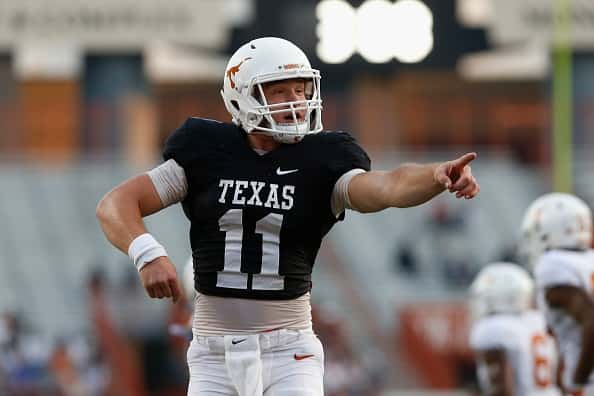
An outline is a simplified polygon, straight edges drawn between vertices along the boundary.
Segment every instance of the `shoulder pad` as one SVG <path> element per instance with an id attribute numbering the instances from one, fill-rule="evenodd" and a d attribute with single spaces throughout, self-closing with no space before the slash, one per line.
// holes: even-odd
<path id="1" fill-rule="evenodd" d="M 183 167 L 195 159 L 209 147 L 227 138 L 231 133 L 236 131 L 236 125 L 224 123 L 213 120 L 192 117 L 188 119 L 166 139 L 163 154 L 164 160 L 173 159 L 181 166 Z"/>
<path id="2" fill-rule="evenodd" d="M 184 122 L 180 128 L 199 129 L 214 129 L 224 127 L 228 124 L 215 120 L 204 118 L 194 117 L 190 117 Z"/>
<path id="3" fill-rule="evenodd" d="M 304 139 L 304 143 L 313 145 L 312 152 L 314 152 L 321 158 L 325 158 L 330 170 L 338 177 L 351 169 L 360 168 L 368 171 L 371 167 L 371 163 L 369 157 L 353 136 L 345 132 L 334 132 L 328 131 L 319 133 L 314 135 L 310 135 Z"/>
<path id="4" fill-rule="evenodd" d="M 512 349 L 516 341 L 516 337 L 518 322 L 512 318 L 505 315 L 496 315 L 494 316 L 486 317 L 479 320 L 471 329 L 471 338 L 470 343 L 473 349 L 483 350 L 494 349 Z"/>
<path id="5" fill-rule="evenodd" d="M 535 267 L 534 272 L 537 287 L 544 288 L 563 285 L 569 285 L 579 287 L 581 284 L 580 274 L 572 263 L 575 255 L 570 253 L 558 250 L 555 250 L 544 253 L 539 259 Z"/>
<path id="6" fill-rule="evenodd" d="M 347 132 L 339 131 L 324 131 L 319 133 L 307 136 L 305 140 L 310 140 L 314 143 L 332 144 L 341 143 L 356 143 L 356 139 L 352 135 Z"/>

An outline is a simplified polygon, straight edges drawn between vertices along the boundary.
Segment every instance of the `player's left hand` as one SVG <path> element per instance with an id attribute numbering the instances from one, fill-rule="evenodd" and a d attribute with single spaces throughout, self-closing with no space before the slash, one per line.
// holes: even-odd
<path id="1" fill-rule="evenodd" d="M 437 166 L 434 173 L 434 179 L 446 189 L 453 193 L 455 192 L 457 198 L 463 197 L 467 199 L 471 199 L 479 193 L 480 187 L 478 183 L 472 174 L 471 168 L 469 164 L 478 156 L 475 152 L 464 154 L 464 155 L 454 160 L 445 162 Z"/>

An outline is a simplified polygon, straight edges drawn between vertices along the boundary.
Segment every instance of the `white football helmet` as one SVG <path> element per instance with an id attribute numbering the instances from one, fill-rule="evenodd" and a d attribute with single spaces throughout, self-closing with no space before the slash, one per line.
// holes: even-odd
<path id="1" fill-rule="evenodd" d="M 232 116 L 233 122 L 244 129 L 248 133 L 255 131 L 269 135 L 279 142 L 288 143 L 297 143 L 307 134 L 319 132 L 323 129 L 321 119 L 320 72 L 312 68 L 308 59 L 302 50 L 292 43 L 280 38 L 266 37 L 251 41 L 238 49 L 229 60 L 224 77 L 224 84 L 221 93 L 226 107 Z M 306 100 L 272 104 L 267 103 L 262 87 L 264 83 L 294 78 L 306 78 Z M 285 124 L 276 123 L 271 114 L 285 112 L 292 111 L 293 122 Z M 298 121 L 296 111 L 305 111 L 303 123 Z"/>
<path id="2" fill-rule="evenodd" d="M 516 264 L 503 262 L 497 262 L 488 265 L 479 272 L 470 286 L 470 306 L 472 318 L 475 320 L 484 316 L 496 313 L 518 313 L 528 310 L 532 306 L 534 287 L 534 283 L 526 270 Z"/>
<path id="3" fill-rule="evenodd" d="M 521 229 L 521 241 L 520 252 L 532 267 L 540 255 L 549 249 L 587 249 L 591 246 L 592 238 L 592 214 L 590 208 L 580 199 L 573 195 L 564 193 L 549 193 L 535 200 L 528 208 L 523 219 Z"/>

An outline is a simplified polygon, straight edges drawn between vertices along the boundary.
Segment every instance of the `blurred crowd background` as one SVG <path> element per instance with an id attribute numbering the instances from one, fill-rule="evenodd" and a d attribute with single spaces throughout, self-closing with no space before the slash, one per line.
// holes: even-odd
<path id="1" fill-rule="evenodd" d="M 0 15 L 0 396 L 182 396 L 186 387 L 185 351 L 188 341 L 182 332 L 169 331 L 186 323 L 192 299 L 179 304 L 148 299 L 129 259 L 107 244 L 95 219 L 95 206 L 103 194 L 125 178 L 159 164 L 162 141 L 190 115 L 229 121 L 219 93 L 227 57 L 242 43 L 261 36 L 280 36 L 299 45 L 322 74 L 323 123 L 326 129 L 350 131 L 370 154 L 375 169 L 387 169 L 406 161 L 441 161 L 470 150 L 480 155 L 473 168 L 482 187 L 480 197 L 462 203 L 447 195 L 414 209 L 395 209 L 372 215 L 352 213 L 327 236 L 315 268 L 313 293 L 315 329 L 326 346 L 326 387 L 328 396 L 375 395 L 472 394 L 476 391 L 474 364 L 467 343 L 466 289 L 479 268 L 494 260 L 518 260 L 516 243 L 521 215 L 532 199 L 551 190 L 572 191 L 594 206 L 594 2 L 590 0 L 292 0 L 103 0 L 99 3 L 80 0 L 1 0 Z M 150 231 L 165 245 L 180 273 L 190 254 L 187 223 L 179 205 L 147 219 Z"/>

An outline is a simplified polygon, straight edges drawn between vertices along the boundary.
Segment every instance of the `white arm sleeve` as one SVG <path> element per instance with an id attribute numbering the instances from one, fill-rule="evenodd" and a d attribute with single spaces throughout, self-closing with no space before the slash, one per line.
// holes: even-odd
<path id="1" fill-rule="evenodd" d="M 356 209 L 351 206 L 350 200 L 348 194 L 348 186 L 352 178 L 357 175 L 366 171 L 363 169 L 357 168 L 349 171 L 343 174 L 337 181 L 334 187 L 331 199 L 331 208 L 334 215 L 338 218 L 342 212 L 346 209 Z"/>
<path id="2" fill-rule="evenodd" d="M 187 194 L 187 188 L 188 188 L 186 176 L 184 170 L 172 159 L 169 160 L 147 172 L 155 187 L 162 203 L 164 207 L 180 202 L 184 199 Z"/>

